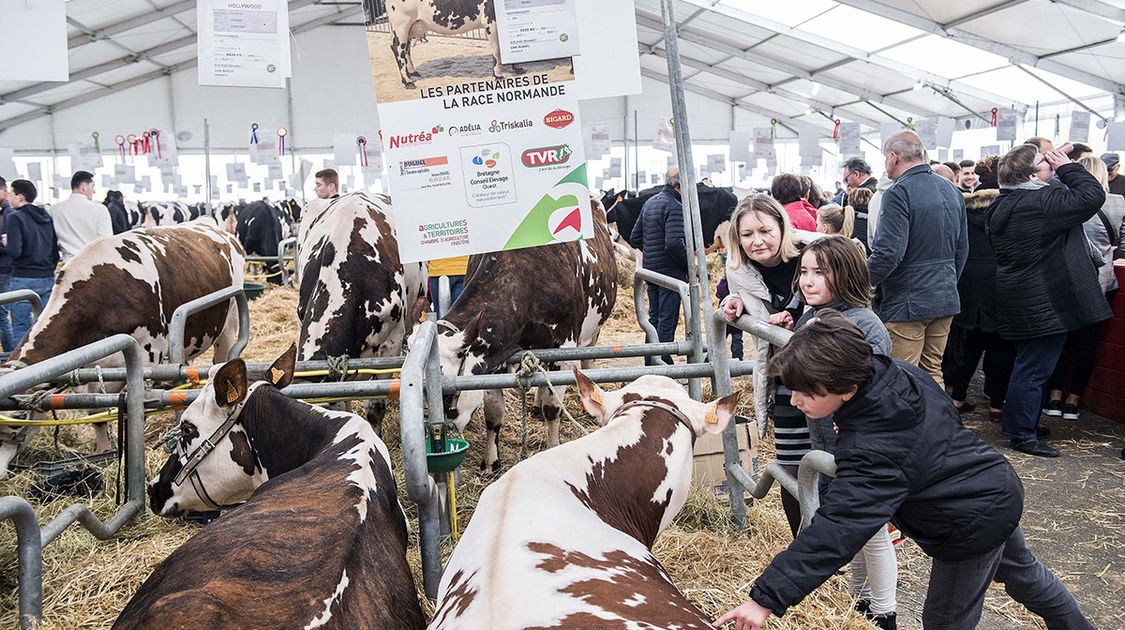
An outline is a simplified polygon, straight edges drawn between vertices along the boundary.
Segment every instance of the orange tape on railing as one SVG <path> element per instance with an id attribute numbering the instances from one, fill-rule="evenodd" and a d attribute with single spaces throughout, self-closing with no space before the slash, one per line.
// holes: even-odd
<path id="1" fill-rule="evenodd" d="M 63 405 L 65 400 L 65 394 L 54 394 L 49 397 L 49 408 L 53 410 L 63 409 Z"/>
<path id="2" fill-rule="evenodd" d="M 400 379 L 392 379 L 390 385 L 390 389 L 388 394 L 388 398 L 392 400 L 398 400 L 400 392 Z"/>
<path id="3" fill-rule="evenodd" d="M 168 393 L 168 402 L 171 407 L 176 410 L 182 410 L 187 407 L 186 394 L 186 390 L 174 390 Z"/>
<path id="4" fill-rule="evenodd" d="M 198 366 L 186 366 L 186 373 L 187 377 L 191 384 L 195 386 L 199 386 L 200 384 L 199 370 Z"/>

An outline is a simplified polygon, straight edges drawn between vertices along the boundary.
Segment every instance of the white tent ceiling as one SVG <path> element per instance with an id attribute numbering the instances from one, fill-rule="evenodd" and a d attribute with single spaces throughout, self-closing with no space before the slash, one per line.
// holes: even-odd
<path id="1" fill-rule="evenodd" d="M 1125 0 L 804 0 L 767 3 L 761 0 L 674 0 L 686 89 L 700 98 L 751 116 L 756 120 L 775 118 L 785 127 L 808 121 L 831 130 L 834 118 L 861 122 L 869 133 L 882 123 L 939 115 L 974 119 L 981 125 L 994 107 L 1026 110 L 1039 102 L 1074 101 L 1097 111 L 1099 116 L 1125 115 L 1125 43 L 1117 41 L 1125 21 Z M 370 74 L 364 49 L 361 4 L 348 1 L 289 0 L 290 19 L 295 38 L 294 76 L 290 90 L 202 88 L 195 83 L 195 0 L 68 0 L 70 78 L 66 83 L 0 82 L 0 145 L 29 150 L 65 146 L 74 136 L 99 127 L 104 136 L 139 125 L 195 132 L 187 150 L 201 146 L 203 116 L 218 120 L 217 146 L 240 146 L 246 120 L 290 126 L 292 141 L 306 147 L 329 146 L 333 129 L 370 129 L 376 124 Z M 661 100 L 642 109 L 665 110 L 668 97 L 647 85 L 667 78 L 660 0 L 635 0 L 643 75 L 649 79 L 640 100 Z M 620 112 L 639 107 L 637 97 L 616 107 Z M 698 112 L 714 109 L 709 105 L 691 110 L 693 126 Z M 732 112 L 724 124 L 736 123 Z"/>

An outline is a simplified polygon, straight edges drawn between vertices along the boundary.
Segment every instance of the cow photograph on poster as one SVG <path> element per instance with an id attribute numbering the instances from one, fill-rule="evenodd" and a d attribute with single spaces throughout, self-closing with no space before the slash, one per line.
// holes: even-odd
<path id="1" fill-rule="evenodd" d="M 501 60 L 501 37 L 494 0 L 392 0 L 363 0 L 367 38 L 377 97 L 380 103 L 417 99 L 429 96 L 457 94 L 460 85 L 481 81 L 503 81 L 508 88 L 529 85 L 532 80 L 545 83 L 574 80 L 572 57 L 568 56 L 550 59 L 512 63 Z M 573 34 L 559 33 L 564 42 L 573 38 Z M 430 38 L 430 34 L 446 36 Z"/>

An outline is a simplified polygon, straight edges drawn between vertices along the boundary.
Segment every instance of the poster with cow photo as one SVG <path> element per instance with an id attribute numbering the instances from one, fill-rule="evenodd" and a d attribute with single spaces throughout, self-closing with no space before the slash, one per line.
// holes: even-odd
<path id="1" fill-rule="evenodd" d="M 492 0 L 469 4 L 460 0 L 395 0 L 391 14 L 377 15 L 374 1 L 366 0 L 369 52 L 374 75 L 389 189 L 394 202 L 394 218 L 403 262 L 561 243 L 594 237 L 580 123 L 571 58 L 534 61 L 513 65 L 500 64 L 498 26 Z"/>

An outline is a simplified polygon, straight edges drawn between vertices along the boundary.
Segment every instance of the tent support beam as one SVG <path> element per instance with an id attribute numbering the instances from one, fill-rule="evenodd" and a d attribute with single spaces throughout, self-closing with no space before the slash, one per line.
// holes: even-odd
<path id="1" fill-rule="evenodd" d="M 1093 115 L 1104 122 L 1108 122 L 1107 119 L 1098 112 L 1081 101 L 1062 90 L 1022 65 L 1017 64 L 1016 67 L 1054 91 L 1058 93 L 1070 101 Z M 1121 95 L 1115 94 L 1115 101 Z"/>

